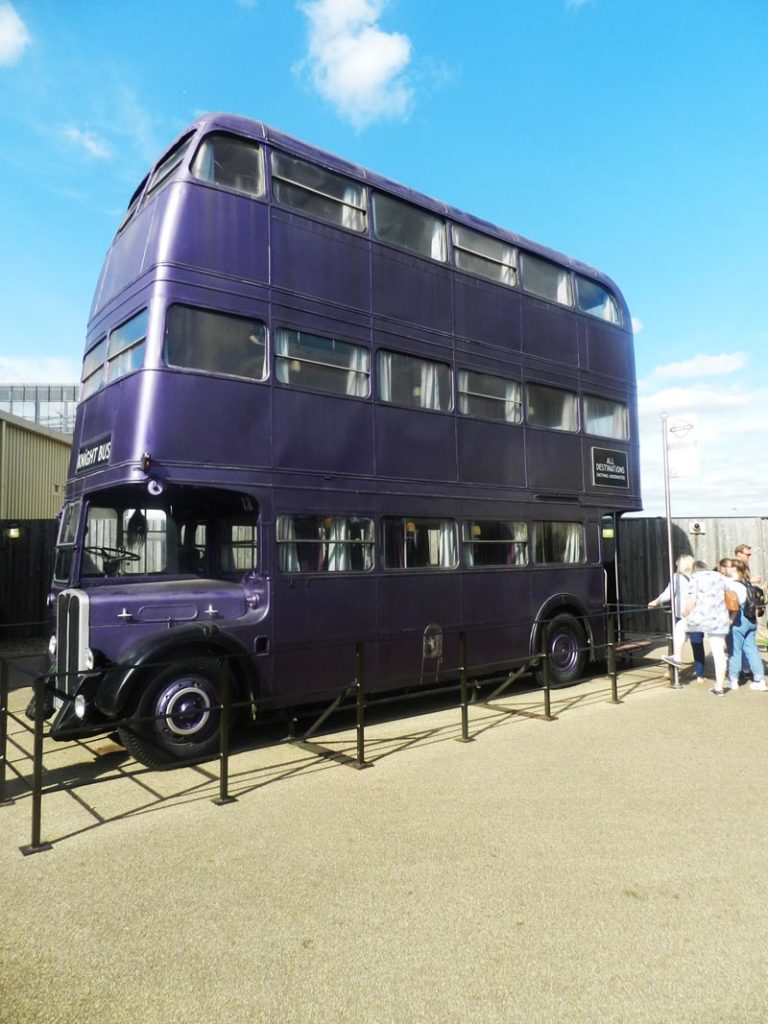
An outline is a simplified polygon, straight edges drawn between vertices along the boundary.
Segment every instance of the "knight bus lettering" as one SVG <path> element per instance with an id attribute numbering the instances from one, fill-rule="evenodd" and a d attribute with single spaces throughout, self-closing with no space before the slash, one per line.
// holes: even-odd
<path id="1" fill-rule="evenodd" d="M 78 454 L 76 465 L 76 473 L 98 467 L 109 462 L 111 453 L 111 438 L 108 437 L 80 448 Z"/>
<path id="2" fill-rule="evenodd" d="M 604 640 L 603 521 L 642 507 L 626 468 L 637 453 L 637 417 L 630 317 L 621 294 L 607 278 L 587 266 L 468 216 L 246 119 L 217 114 L 197 120 L 163 154 L 134 193 L 105 261 L 86 341 L 74 449 L 77 453 L 59 526 L 51 603 L 56 612 L 49 675 L 56 709 L 50 735 L 61 740 L 116 730 L 130 753 L 150 766 L 201 757 L 215 749 L 224 684 L 247 718 L 335 699 L 356 675 L 356 650 L 364 644 L 368 695 L 455 682 L 461 669 L 458 635 L 466 637 L 466 670 L 474 678 L 501 676 L 522 662 L 540 673 L 544 650 L 550 681 L 575 681 Z M 111 438 L 120 436 L 123 451 L 147 454 L 111 460 Z"/>

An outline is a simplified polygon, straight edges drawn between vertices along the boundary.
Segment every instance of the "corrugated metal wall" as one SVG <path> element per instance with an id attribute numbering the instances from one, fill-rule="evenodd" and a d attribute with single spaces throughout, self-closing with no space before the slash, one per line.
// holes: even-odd
<path id="1" fill-rule="evenodd" d="M 0 413 L 0 519 L 47 519 L 55 517 L 62 505 L 71 449 L 71 439 L 4 413 Z"/>

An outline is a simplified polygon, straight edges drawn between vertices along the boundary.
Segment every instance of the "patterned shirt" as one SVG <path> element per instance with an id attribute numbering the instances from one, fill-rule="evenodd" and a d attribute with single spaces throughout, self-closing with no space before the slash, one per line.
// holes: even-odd
<path id="1" fill-rule="evenodd" d="M 730 581 L 719 572 L 708 570 L 700 570 L 691 576 L 691 597 L 695 598 L 695 604 L 687 619 L 687 631 L 700 631 L 706 634 L 727 636 L 730 628 L 730 619 L 725 602 L 725 591 L 730 588 Z"/>

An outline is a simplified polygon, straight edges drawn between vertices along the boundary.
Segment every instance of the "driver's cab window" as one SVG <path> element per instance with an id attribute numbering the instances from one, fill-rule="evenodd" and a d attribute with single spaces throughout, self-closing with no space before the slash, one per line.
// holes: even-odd
<path id="1" fill-rule="evenodd" d="M 193 521 L 181 523 L 180 529 L 178 555 L 178 570 L 180 574 L 191 574 L 202 575 L 206 573 L 206 555 L 207 525 L 202 522 Z"/>
<path id="2" fill-rule="evenodd" d="M 173 538 L 169 536 L 169 521 L 164 511 L 159 509 L 141 509 L 131 508 L 120 511 L 110 508 L 91 506 L 88 513 L 81 572 L 83 576 L 117 576 L 159 574 L 165 572 L 167 567 L 169 540 L 173 546 Z"/>

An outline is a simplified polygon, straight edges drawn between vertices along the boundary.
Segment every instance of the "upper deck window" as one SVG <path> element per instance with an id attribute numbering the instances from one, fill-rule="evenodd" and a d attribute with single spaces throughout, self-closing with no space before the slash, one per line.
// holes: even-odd
<path id="1" fill-rule="evenodd" d="M 559 389 L 530 383 L 527 387 L 527 420 L 530 425 L 565 431 L 579 431 L 578 403 L 576 394 Z"/>
<path id="2" fill-rule="evenodd" d="M 200 180 L 255 196 L 264 195 L 264 176 L 262 150 L 255 142 L 223 133 L 213 133 L 205 138 L 195 155 L 191 168 L 192 174 Z"/>
<path id="3" fill-rule="evenodd" d="M 455 224 L 451 227 L 455 261 L 457 267 L 468 272 L 511 287 L 516 285 L 517 277 L 515 251 L 513 247 L 502 242 Z"/>
<path id="4" fill-rule="evenodd" d="M 503 421 L 510 423 L 519 423 L 522 419 L 521 387 L 518 382 L 497 376 L 468 370 L 459 370 L 458 377 L 459 412 L 465 415 Z"/>
<path id="5" fill-rule="evenodd" d="M 168 310 L 165 337 L 165 362 L 171 366 L 205 371 L 209 373 L 263 380 L 266 375 L 266 325 L 258 320 L 173 304 Z"/>
<path id="6" fill-rule="evenodd" d="M 117 328 L 110 332 L 108 344 L 106 382 L 108 384 L 141 367 L 143 362 L 149 312 L 145 309 Z"/>
<path id="7" fill-rule="evenodd" d="M 381 350 L 377 354 L 377 392 L 380 400 L 413 407 L 448 412 L 452 407 L 451 382 L 451 369 L 449 365 L 398 353 Z"/>
<path id="8" fill-rule="evenodd" d="M 180 165 L 188 149 L 193 136 L 190 134 L 179 142 L 158 165 L 150 177 L 146 194 L 147 198 L 154 193 L 169 184 Z"/>
<path id="9" fill-rule="evenodd" d="M 612 294 L 602 286 L 590 279 L 576 275 L 576 289 L 577 305 L 579 309 L 614 324 L 619 324 L 621 320 L 617 303 Z"/>
<path id="10" fill-rule="evenodd" d="M 373 193 L 372 200 L 374 233 L 380 239 L 415 253 L 443 262 L 447 260 L 446 231 L 444 221 L 440 218 L 392 197 L 379 193 Z"/>
<path id="11" fill-rule="evenodd" d="M 594 396 L 584 396 L 583 400 L 584 414 L 584 431 L 590 434 L 623 440 L 627 439 L 629 435 L 628 416 L 627 404 Z"/>
<path id="12" fill-rule="evenodd" d="M 81 379 L 81 402 L 98 391 L 103 385 L 104 374 L 103 369 L 106 356 L 107 339 L 103 338 L 85 355 Z"/>
<path id="13" fill-rule="evenodd" d="M 300 331 L 281 329 L 275 335 L 276 374 L 278 381 L 342 395 L 366 397 L 370 394 L 370 354 L 367 349 L 360 346 Z"/>
<path id="14" fill-rule="evenodd" d="M 364 187 L 316 165 L 273 151 L 270 156 L 275 200 L 282 204 L 317 217 L 330 223 L 361 232 L 367 230 L 366 193 Z"/>
<path id="15" fill-rule="evenodd" d="M 565 305 L 572 305 L 570 274 L 566 269 L 558 265 L 525 252 L 521 252 L 521 276 L 522 286 L 525 291 L 534 295 Z"/>
<path id="16" fill-rule="evenodd" d="M 134 214 L 138 206 L 145 186 L 147 182 L 147 177 L 145 177 L 132 196 L 125 214 L 118 228 L 118 234 L 122 231 Z"/>

